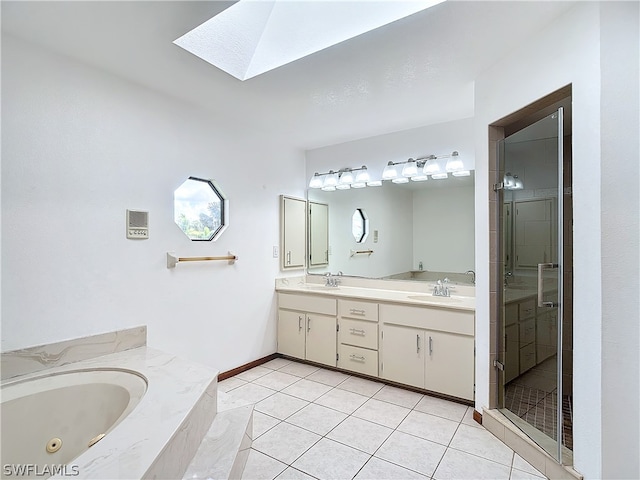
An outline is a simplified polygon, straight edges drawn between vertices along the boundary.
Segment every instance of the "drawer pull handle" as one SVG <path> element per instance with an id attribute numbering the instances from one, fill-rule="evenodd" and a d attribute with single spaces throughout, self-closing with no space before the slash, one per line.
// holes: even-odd
<path id="1" fill-rule="evenodd" d="M 298 317 L 299 323 L 299 331 L 302 330 L 302 316 L 300 316 Z"/>
<path id="2" fill-rule="evenodd" d="M 431 356 L 433 352 L 433 345 L 432 338 L 433 337 L 429 336 L 429 355 Z"/>
<path id="3" fill-rule="evenodd" d="M 351 356 L 350 354 L 350 359 L 353 360 L 358 361 L 365 362 L 366 358 L 364 356 L 360 356 L 353 354 Z"/>
<path id="4" fill-rule="evenodd" d="M 354 308 L 350 309 L 350 313 L 356 315 L 360 315 L 364 316 L 366 313 L 367 312 L 363 309 L 352 309 Z"/>
<path id="5" fill-rule="evenodd" d="M 308 317 L 307 320 L 307 332 L 309 332 L 311 328 L 311 317 Z"/>
<path id="6" fill-rule="evenodd" d="M 416 335 L 416 353 L 419 353 L 420 351 L 420 336 L 418 335 Z"/>
<path id="7" fill-rule="evenodd" d="M 365 331 L 364 329 L 360 329 L 350 328 L 350 331 L 352 335 L 358 335 L 365 336 Z"/>

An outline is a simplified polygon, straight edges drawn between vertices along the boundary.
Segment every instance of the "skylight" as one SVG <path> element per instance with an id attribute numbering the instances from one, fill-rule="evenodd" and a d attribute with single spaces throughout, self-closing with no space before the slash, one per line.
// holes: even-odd
<path id="1" fill-rule="evenodd" d="M 440 3 L 445 0 L 350 0 L 241 0 L 176 40 L 175 44 L 241 80 L 246 80 L 344 41 Z"/>

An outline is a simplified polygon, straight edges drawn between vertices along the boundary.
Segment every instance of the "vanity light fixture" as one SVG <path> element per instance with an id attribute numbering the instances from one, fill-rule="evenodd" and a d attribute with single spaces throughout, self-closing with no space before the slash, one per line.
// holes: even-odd
<path id="1" fill-rule="evenodd" d="M 513 175 L 508 171 L 503 178 L 504 190 L 520 190 L 524 188 L 522 180 L 517 175 Z"/>
<path id="2" fill-rule="evenodd" d="M 346 190 L 353 188 L 363 188 L 367 186 L 378 186 L 383 183 L 379 180 L 371 180 L 366 166 L 356 168 L 343 168 L 337 171 L 331 170 L 325 173 L 314 173 L 309 183 L 309 188 L 321 189 L 325 191 Z"/>

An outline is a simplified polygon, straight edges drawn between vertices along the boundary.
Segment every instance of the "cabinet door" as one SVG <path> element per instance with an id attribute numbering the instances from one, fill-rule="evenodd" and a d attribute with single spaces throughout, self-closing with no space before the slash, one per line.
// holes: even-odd
<path id="1" fill-rule="evenodd" d="M 505 383 L 509 382 L 519 375 L 519 350 L 520 346 L 519 341 L 519 327 L 517 323 L 505 326 Z"/>
<path id="2" fill-rule="evenodd" d="M 306 359 L 311 361 L 333 366 L 337 365 L 336 355 L 337 353 L 337 320 L 335 316 L 331 316 L 319 314 L 307 314 L 306 335 Z"/>
<path id="3" fill-rule="evenodd" d="M 389 380 L 414 386 L 424 388 L 424 350 L 425 344 L 423 330 L 407 327 L 385 324 L 382 333 L 382 364 L 381 377 Z"/>
<path id="4" fill-rule="evenodd" d="M 470 400 L 474 399 L 474 338 L 470 336 L 433 331 L 425 331 L 425 348 L 426 367 L 425 374 L 425 389 Z"/>
<path id="5" fill-rule="evenodd" d="M 305 359 L 305 333 L 306 318 L 304 313 L 295 311 L 283 310 L 279 310 L 278 315 L 278 352 L 287 355 L 297 358 Z"/>
<path id="6" fill-rule="evenodd" d="M 282 233 L 282 269 L 303 268 L 305 265 L 305 249 L 306 227 L 306 200 L 282 196 L 281 211 Z"/>

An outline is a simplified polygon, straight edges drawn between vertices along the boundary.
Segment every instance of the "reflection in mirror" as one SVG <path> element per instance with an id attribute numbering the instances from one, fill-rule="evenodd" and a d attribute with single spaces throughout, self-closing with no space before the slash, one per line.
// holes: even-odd
<path id="1" fill-rule="evenodd" d="M 352 233 L 357 244 L 358 243 L 364 243 L 367 238 L 369 230 L 368 225 L 368 218 L 365 213 L 363 209 L 357 208 L 354 213 L 352 217 Z"/>
<path id="2" fill-rule="evenodd" d="M 463 273 L 475 267 L 474 241 L 474 172 L 468 177 L 450 177 L 446 179 L 400 184 L 385 181 L 381 187 L 330 191 L 308 189 L 308 200 L 329 204 L 329 228 L 328 265 L 317 268 L 310 264 L 309 274 L 343 271 L 345 275 L 376 278 L 431 281 L 448 277 L 454 282 L 471 283 L 471 277 Z M 353 230 L 354 214 L 358 209 L 366 213 L 369 234 L 359 244 Z M 351 250 L 373 250 L 371 255 L 351 255 Z"/>
<path id="3" fill-rule="evenodd" d="M 174 191 L 174 221 L 190 240 L 201 241 L 208 241 L 215 240 L 227 226 L 228 202 L 220 190 L 212 181 L 194 177 L 190 177 Z"/>

